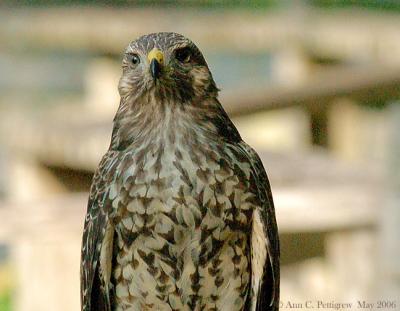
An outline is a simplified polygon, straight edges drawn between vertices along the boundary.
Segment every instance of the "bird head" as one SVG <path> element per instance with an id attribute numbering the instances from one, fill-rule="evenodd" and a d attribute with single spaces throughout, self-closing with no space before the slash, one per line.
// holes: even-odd
<path id="1" fill-rule="evenodd" d="M 125 51 L 122 64 L 123 72 L 119 84 L 119 91 L 122 98 L 139 98 L 145 95 L 154 95 L 155 99 L 168 100 L 183 103 L 192 102 L 197 98 L 203 98 L 206 96 L 217 96 L 217 90 L 211 74 L 203 55 L 193 42 L 180 34 L 166 32 L 145 35 L 130 43 Z"/>

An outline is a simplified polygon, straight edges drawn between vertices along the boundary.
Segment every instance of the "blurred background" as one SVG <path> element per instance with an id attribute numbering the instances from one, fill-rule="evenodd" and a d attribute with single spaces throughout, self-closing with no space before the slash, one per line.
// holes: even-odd
<path id="1" fill-rule="evenodd" d="M 245 140 L 259 152 L 269 175 L 275 200 L 282 247 L 282 310 L 299 309 L 358 310 L 373 302 L 373 309 L 400 310 L 400 86 L 400 0 L 343 1 L 334 0 L 284 1 L 200 1 L 48 1 L 42 0 L 4 1 L 0 2 L 0 311 L 79 310 L 79 266 L 81 237 L 88 191 L 94 169 L 109 143 L 113 117 L 118 105 L 117 85 L 122 52 L 130 41 L 145 33 L 174 30 L 191 38 L 202 50 L 221 92 L 220 99 Z"/>

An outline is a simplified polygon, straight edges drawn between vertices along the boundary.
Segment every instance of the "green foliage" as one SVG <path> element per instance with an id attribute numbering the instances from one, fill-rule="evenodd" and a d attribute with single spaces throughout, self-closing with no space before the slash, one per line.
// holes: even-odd
<path id="1" fill-rule="evenodd" d="M 102 6 L 124 7 L 128 6 L 147 7 L 192 7 L 215 8 L 248 8 L 252 9 L 267 8 L 275 4 L 280 3 L 276 0 L 174 0 L 176 1 L 170 0 L 21 0 L 17 1 L 11 0 L 3 0 L 2 3 L 7 5 L 18 6 L 30 6 L 34 7 L 45 6 L 75 6 L 79 5 Z"/>
<path id="2" fill-rule="evenodd" d="M 390 104 L 393 103 L 384 99 L 380 100 L 382 101 L 368 101 L 368 100 L 361 102 L 363 103 L 359 102 L 358 101 L 358 105 L 365 107 L 367 107 L 371 109 L 377 110 L 381 110 L 385 108 Z"/>
<path id="3" fill-rule="evenodd" d="M 5 5 L 38 7 L 43 6 L 99 6 L 122 7 L 179 7 L 212 8 L 234 8 L 257 9 L 262 9 L 291 4 L 290 0 L 281 1 L 277 0 L 17 0 L 4 0 L 0 2 Z M 359 8 L 382 9 L 387 10 L 400 11 L 400 1 L 398 0 L 312 0 L 304 0 L 304 2 L 312 6 L 327 8 L 347 8 L 352 7 Z"/>
<path id="4" fill-rule="evenodd" d="M 396 0 L 362 0 L 364 1 L 356 0 L 308 0 L 308 3 L 315 6 L 327 8 L 347 8 L 351 7 L 358 8 L 364 8 L 382 10 L 400 11 L 400 1 Z"/>
<path id="5" fill-rule="evenodd" d="M 0 311 L 11 311 L 12 309 L 12 295 L 11 290 L 7 290 L 4 292 L 0 292 Z"/>

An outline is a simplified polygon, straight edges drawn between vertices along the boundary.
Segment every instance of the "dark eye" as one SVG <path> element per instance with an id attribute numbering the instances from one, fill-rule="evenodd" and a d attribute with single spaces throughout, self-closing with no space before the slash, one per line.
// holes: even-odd
<path id="1" fill-rule="evenodd" d="M 140 63 L 140 58 L 138 54 L 130 54 L 130 60 L 133 65 L 136 65 Z"/>
<path id="2" fill-rule="evenodd" d="M 184 63 L 188 63 L 191 59 L 192 54 L 190 49 L 188 48 L 182 48 L 177 50 L 176 49 L 175 55 L 176 59 L 181 62 Z"/>

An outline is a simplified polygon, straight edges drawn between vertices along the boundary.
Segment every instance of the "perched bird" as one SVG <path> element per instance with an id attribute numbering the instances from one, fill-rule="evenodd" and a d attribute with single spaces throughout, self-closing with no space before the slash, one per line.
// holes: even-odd
<path id="1" fill-rule="evenodd" d="M 119 82 L 120 104 L 115 117 L 110 147 L 100 162 L 92 183 L 84 227 L 81 264 L 81 291 L 82 311 L 135 310 L 191 310 L 262 311 L 279 309 L 279 243 L 272 196 L 266 173 L 256 152 L 243 142 L 237 130 L 217 99 L 218 90 L 202 53 L 190 40 L 176 33 L 157 33 L 142 36 L 127 47 L 122 61 L 123 73 Z"/>

